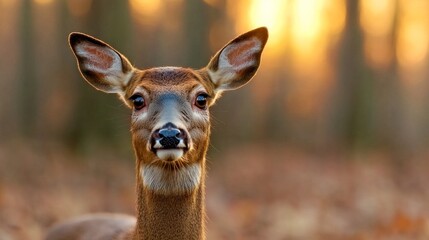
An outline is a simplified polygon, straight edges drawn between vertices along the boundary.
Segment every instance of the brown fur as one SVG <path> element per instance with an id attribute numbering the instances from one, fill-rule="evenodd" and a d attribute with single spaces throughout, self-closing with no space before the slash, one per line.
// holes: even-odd
<path id="1" fill-rule="evenodd" d="M 99 90 L 111 93 L 118 93 L 129 107 L 134 106 L 130 96 L 137 93 L 144 97 L 145 107 L 133 110 L 131 126 L 132 140 L 136 156 L 137 219 L 123 215 L 103 214 L 85 216 L 54 226 L 47 236 L 47 240 L 168 240 L 194 240 L 205 239 L 205 209 L 204 202 L 206 165 L 205 158 L 208 146 L 210 133 L 209 110 L 198 108 L 194 103 L 197 95 L 202 91 L 208 95 L 208 107 L 212 105 L 223 90 L 232 90 L 245 84 L 252 78 L 259 64 L 262 50 L 267 40 L 268 34 L 266 28 L 260 28 L 242 35 L 231 42 L 234 46 L 233 53 L 227 56 L 220 51 L 214 56 L 206 68 L 198 70 L 168 67 L 139 70 L 132 67 L 127 59 L 106 43 L 84 34 L 74 33 L 70 35 L 71 48 L 76 56 L 81 73 L 90 84 Z M 156 151 L 148 147 L 155 128 L 164 121 L 167 116 L 188 136 L 189 149 L 183 151 L 181 157 L 172 161 L 160 158 Z M 229 64 L 218 64 L 220 60 L 233 64 L 252 63 L 246 68 L 236 72 L 230 72 L 235 68 L 220 69 L 219 65 L 224 66 Z M 246 51 L 254 45 L 245 41 L 249 38 L 257 38 L 261 47 L 256 54 L 246 55 Z M 162 189 L 163 184 L 172 184 L 173 188 Z M 188 187 L 182 189 L 183 184 Z"/>

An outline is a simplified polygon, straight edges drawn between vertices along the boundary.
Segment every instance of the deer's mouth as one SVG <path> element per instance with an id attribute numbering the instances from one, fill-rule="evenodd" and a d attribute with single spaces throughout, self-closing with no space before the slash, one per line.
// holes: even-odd
<path id="1" fill-rule="evenodd" d="M 172 138 L 152 139 L 151 144 L 151 151 L 160 159 L 166 161 L 174 161 L 178 160 L 183 157 L 183 156 L 189 149 L 186 139 L 182 139 L 176 138 L 170 137 Z"/>
<path id="2" fill-rule="evenodd" d="M 174 161 L 178 160 L 183 157 L 184 153 L 185 155 L 186 149 L 184 148 L 176 148 L 164 149 L 160 148 L 162 149 L 154 149 L 153 151 L 159 159 L 170 162 L 170 161 Z"/>
<path id="3" fill-rule="evenodd" d="M 189 149 L 187 139 L 183 138 L 169 137 L 163 137 L 165 138 L 157 139 L 152 139 L 151 144 L 151 151 L 156 154 L 155 155 L 162 160 L 167 161 L 174 161 L 179 159 L 183 157 L 183 156 Z"/>

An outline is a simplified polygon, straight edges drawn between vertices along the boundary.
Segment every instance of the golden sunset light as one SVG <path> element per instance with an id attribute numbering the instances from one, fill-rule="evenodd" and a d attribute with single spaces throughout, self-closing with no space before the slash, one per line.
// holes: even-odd
<path id="1" fill-rule="evenodd" d="M 272 44 L 275 45 L 285 43 L 283 38 L 287 31 L 288 23 L 288 15 L 290 3 L 290 0 L 271 0 L 267 1 L 261 0 L 251 0 L 246 3 L 248 5 L 247 16 L 244 14 L 243 18 L 247 19 L 248 23 L 246 24 L 249 29 L 258 27 L 262 26 L 266 26 L 270 30 L 270 34 L 273 40 Z"/>
<path id="2" fill-rule="evenodd" d="M 360 1 L 360 24 L 365 34 L 364 37 L 364 51 L 367 61 L 376 68 L 387 68 L 393 59 L 394 55 L 391 50 L 393 46 L 393 32 L 392 32 L 394 25 L 396 7 L 395 0 L 381 0 L 379 1 L 365 0 Z"/>
<path id="3" fill-rule="evenodd" d="M 129 0 L 132 9 L 139 15 L 145 17 L 155 17 L 154 14 L 162 8 L 163 1 L 161 0 Z"/>
<path id="4" fill-rule="evenodd" d="M 360 5 L 360 23 L 364 31 L 372 36 L 384 36 L 390 33 L 392 29 L 395 16 L 395 12 L 396 8 L 395 3 L 396 0 L 379 0 L 375 1 L 373 0 L 361 0 Z"/>
<path id="5" fill-rule="evenodd" d="M 321 63 L 324 59 L 328 45 L 335 43 L 339 37 L 345 23 L 345 4 L 343 0 L 326 1 L 308 0 L 293 1 L 273 0 L 266 1 L 262 0 L 254 0 L 250 1 L 230 1 L 228 5 L 230 10 L 231 17 L 237 20 L 239 31 L 260 26 L 267 26 L 270 31 L 270 40 L 267 51 L 270 55 L 285 54 L 284 50 L 289 49 L 288 55 L 292 55 L 298 62 L 299 68 L 304 62 L 307 65 L 316 66 Z"/>
<path id="6" fill-rule="evenodd" d="M 398 60 L 401 66 L 407 69 L 414 68 L 424 63 L 424 61 L 428 54 L 429 40 L 429 16 L 426 10 L 429 9 L 429 1 L 410 0 L 408 1 L 402 0 L 404 1 L 400 1 L 402 9 L 398 22 L 398 38 L 396 47 Z"/>

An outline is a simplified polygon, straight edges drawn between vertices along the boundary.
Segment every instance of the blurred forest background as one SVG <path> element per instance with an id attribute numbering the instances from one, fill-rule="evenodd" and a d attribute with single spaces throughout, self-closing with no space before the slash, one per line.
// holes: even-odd
<path id="1" fill-rule="evenodd" d="M 170 65 L 198 68 L 205 66 L 212 55 L 236 35 L 260 26 L 268 26 L 270 34 L 259 72 L 250 84 L 238 91 L 226 93 L 212 109 L 213 133 L 209 156 L 210 164 L 207 201 L 209 214 L 208 239 L 429 239 L 429 148 L 429 0 L 127 0 L 0 0 L 0 187 L 0 240 L 19 239 L 40 239 L 51 224 L 69 217 L 90 212 L 111 211 L 134 213 L 134 163 L 129 131 L 129 110 L 114 96 L 95 91 L 81 77 L 67 42 L 67 35 L 73 31 L 84 32 L 106 41 L 125 55 L 139 68 Z"/>

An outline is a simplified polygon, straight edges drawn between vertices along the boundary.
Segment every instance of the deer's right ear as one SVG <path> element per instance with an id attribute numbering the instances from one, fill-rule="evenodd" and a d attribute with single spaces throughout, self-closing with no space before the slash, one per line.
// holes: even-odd
<path id="1" fill-rule="evenodd" d="M 230 42 L 219 51 L 211 60 L 207 67 L 208 73 L 212 82 L 215 86 L 215 91 L 219 92 L 236 89 L 244 85 L 249 82 L 256 72 L 259 66 L 262 52 L 267 41 L 268 37 L 268 31 L 266 27 L 261 27 L 248 32 L 239 36 Z"/>
<path id="2" fill-rule="evenodd" d="M 87 81 L 89 83 L 97 89 L 109 93 L 122 93 L 125 89 L 129 82 L 133 68 L 129 61 L 124 56 L 107 44 L 102 41 L 85 34 L 73 32 L 69 36 L 69 43 L 77 59 L 79 70 Z"/>

